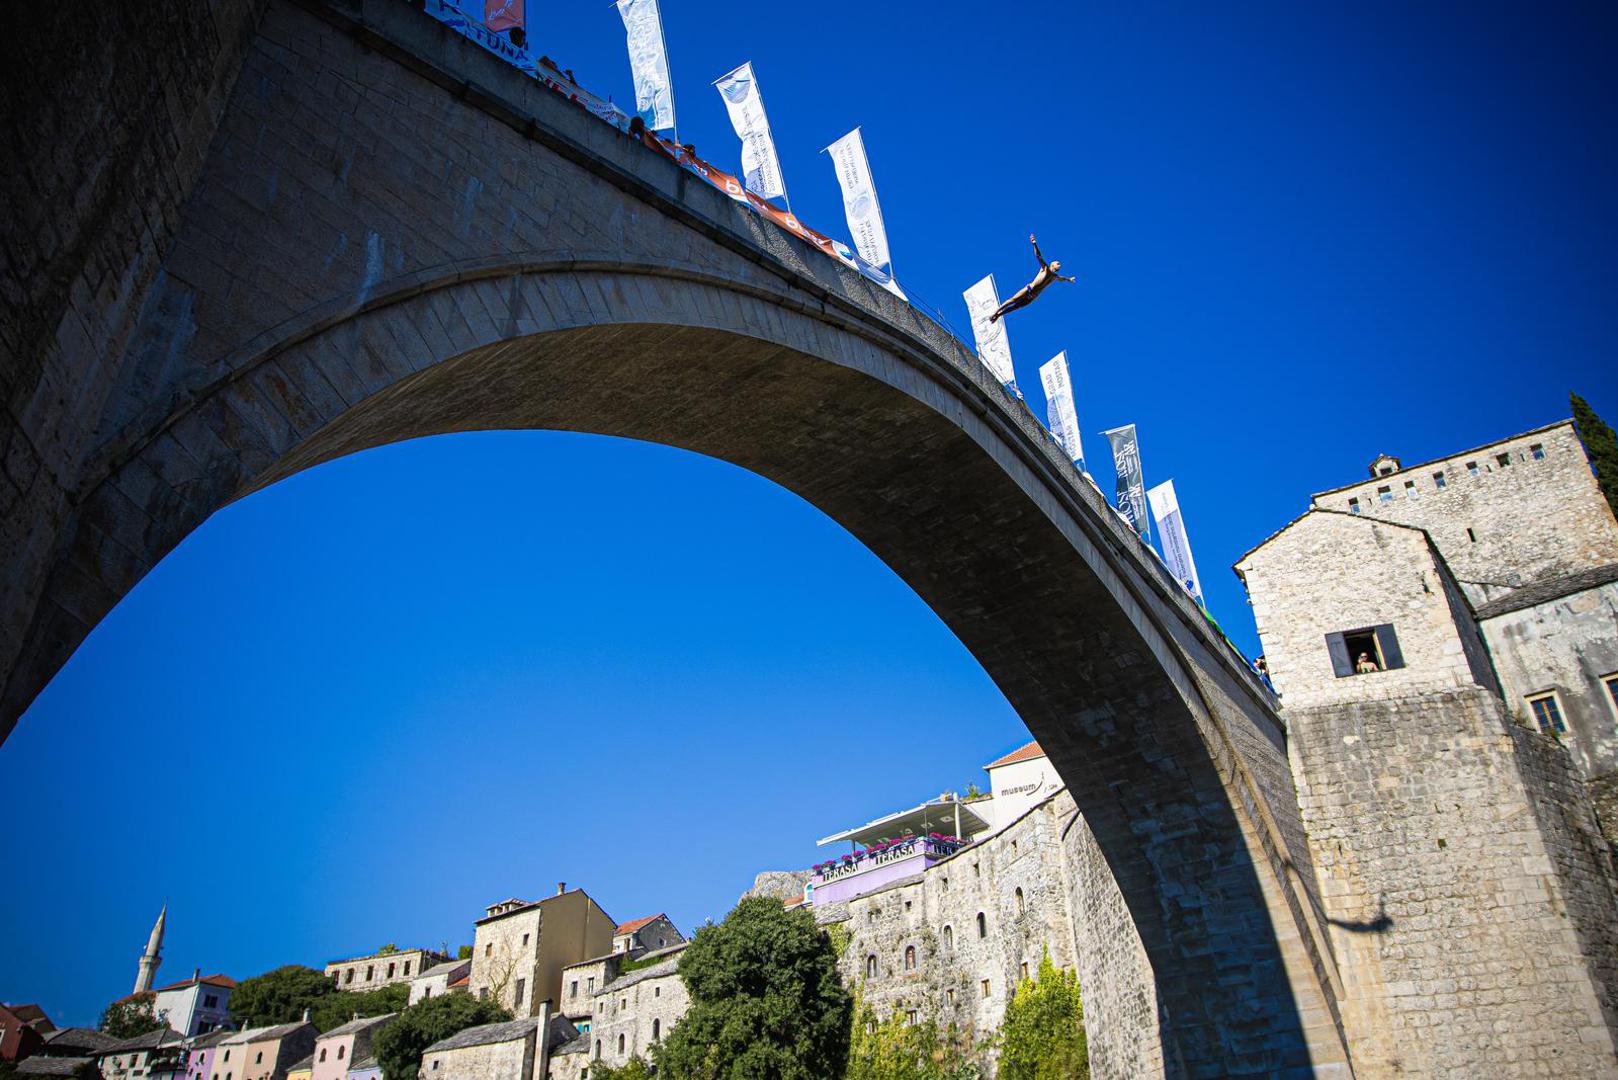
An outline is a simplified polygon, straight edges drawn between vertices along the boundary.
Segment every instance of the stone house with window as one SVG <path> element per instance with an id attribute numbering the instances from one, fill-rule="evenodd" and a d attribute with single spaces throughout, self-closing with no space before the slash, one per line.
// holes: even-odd
<path id="1" fill-rule="evenodd" d="M 332 979 L 336 988 L 343 991 L 364 992 L 399 983 L 409 983 L 424 972 L 447 961 L 448 957 L 435 951 L 424 949 L 393 950 L 331 962 L 324 966 L 324 973 Z"/>
<path id="2" fill-rule="evenodd" d="M 1610 1073 L 1616 1050 L 1604 1019 L 1618 990 L 1618 882 L 1610 842 L 1618 832 L 1618 530 L 1570 420 L 1413 466 L 1385 454 L 1371 462 L 1370 478 L 1314 495 L 1307 511 L 1239 559 L 1233 567 L 1246 587 L 1287 732 L 1287 748 L 1334 956 L 1345 984 L 1340 1015 L 1360 1069 L 1376 1075 L 1498 1075 L 1501 1063 L 1556 1055 L 1569 1075 Z M 1419 885 L 1436 874 L 1447 883 L 1440 898 Z"/>
<path id="3" fill-rule="evenodd" d="M 1475 688 L 1497 696 L 1516 723 L 1564 743 L 1612 835 L 1618 825 L 1618 524 L 1602 495 L 1572 421 L 1564 421 L 1408 468 L 1391 455 L 1380 455 L 1370 466 L 1371 479 L 1313 495 L 1310 509 L 1239 559 L 1234 568 L 1247 589 L 1272 680 L 1290 708 L 1392 699 L 1416 693 Z"/>
<path id="4" fill-rule="evenodd" d="M 463 985 L 470 980 L 471 959 L 446 961 L 431 967 L 421 974 L 412 979 L 408 1004 L 412 1005 L 427 998 L 442 996 L 458 983 Z"/>
<path id="5" fill-rule="evenodd" d="M 468 988 L 476 996 L 495 999 L 517 1016 L 538 1016 L 542 1003 L 561 1001 L 564 968 L 590 957 L 610 954 L 617 924 L 584 890 L 567 890 L 565 883 L 559 883 L 556 894 L 539 901 L 507 900 L 488 907 L 486 916 L 475 923 L 472 962 Z"/>
<path id="6" fill-rule="evenodd" d="M 550 1026 L 549 1010 L 542 1005 L 536 1016 L 470 1028 L 431 1045 L 423 1052 L 420 1076 L 424 1080 L 532 1080 L 545 1074 L 546 1036 Z"/>
<path id="7" fill-rule="evenodd" d="M 686 941 L 684 936 L 666 914 L 660 913 L 655 915 L 639 918 L 619 925 L 615 930 L 612 952 L 627 954 L 634 960 L 648 952 L 664 949 Z"/>

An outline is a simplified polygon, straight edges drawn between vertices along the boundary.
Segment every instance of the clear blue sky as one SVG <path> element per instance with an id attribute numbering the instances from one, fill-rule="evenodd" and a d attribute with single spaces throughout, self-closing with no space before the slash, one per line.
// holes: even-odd
<path id="1" fill-rule="evenodd" d="M 558 433 L 516 432 L 434 439 L 372 451 L 302 474 L 219 513 L 153 572 L 89 639 L 1 748 L 0 1000 L 40 1000 L 59 1022 L 85 1023 L 128 986 L 156 909 L 172 906 L 164 978 L 202 968 L 244 977 L 285 962 L 319 963 L 384 943 L 463 943 L 486 903 L 578 883 L 621 920 L 666 909 L 683 928 L 723 914 L 757 871 L 812 863 L 813 838 L 981 777 L 976 767 L 1023 740 L 1021 724 L 969 655 L 894 575 L 811 506 L 732 466 L 655 446 Z M 665 0 L 682 135 L 718 163 L 735 167 L 737 147 L 710 79 L 754 60 L 797 212 L 814 226 L 847 238 L 824 144 L 863 124 L 901 280 L 965 327 L 960 291 L 990 270 L 1009 293 L 1032 269 L 1026 234 L 1081 275 L 1009 324 L 1020 377 L 1039 412 L 1038 363 L 1067 348 L 1093 471 L 1111 489 L 1102 428 L 1138 423 L 1148 484 L 1175 478 L 1214 614 L 1246 649 L 1256 642 L 1231 561 L 1304 507 L 1308 493 L 1355 479 L 1376 452 L 1429 457 L 1564 417 L 1572 387 L 1618 420 L 1615 8 L 1371 5 L 1157 5 L 812 4 L 748 17 L 732 5 Z M 531 37 L 593 88 L 631 98 L 620 24 L 605 0 L 559 7 L 530 0 Z"/>

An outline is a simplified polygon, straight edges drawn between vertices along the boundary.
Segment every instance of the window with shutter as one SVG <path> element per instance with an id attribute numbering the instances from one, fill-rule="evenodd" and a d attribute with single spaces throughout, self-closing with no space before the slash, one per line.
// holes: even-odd
<path id="1" fill-rule="evenodd" d="M 1396 635 L 1392 624 L 1379 624 L 1374 629 L 1377 644 L 1381 654 L 1383 670 L 1391 670 L 1404 667 L 1405 665 Z"/>
<path id="2" fill-rule="evenodd" d="M 1331 633 L 1326 635 L 1326 641 L 1335 676 L 1340 678 L 1354 674 L 1353 665 L 1346 645 L 1343 633 Z"/>

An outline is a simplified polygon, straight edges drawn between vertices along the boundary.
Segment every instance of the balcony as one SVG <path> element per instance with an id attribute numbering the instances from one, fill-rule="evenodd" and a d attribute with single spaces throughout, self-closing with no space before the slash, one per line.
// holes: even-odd
<path id="1" fill-rule="evenodd" d="M 872 892 L 900 879 L 921 873 L 928 867 L 956 853 L 970 843 L 957 837 L 934 834 L 927 836 L 909 836 L 876 844 L 814 866 L 808 898 L 814 906 L 845 901 Z"/>

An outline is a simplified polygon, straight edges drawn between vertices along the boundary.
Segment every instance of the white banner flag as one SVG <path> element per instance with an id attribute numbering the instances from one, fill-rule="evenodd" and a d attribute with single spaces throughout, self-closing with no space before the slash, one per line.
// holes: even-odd
<path id="1" fill-rule="evenodd" d="M 638 112 L 649 128 L 655 131 L 672 129 L 676 126 L 672 87 L 657 0 L 617 0 L 617 8 L 625 26 Z"/>
<path id="2" fill-rule="evenodd" d="M 860 129 L 856 128 L 826 148 L 832 159 L 841 191 L 846 219 L 855 247 L 862 259 L 876 268 L 890 268 L 890 257 L 884 223 Z"/>
<path id="3" fill-rule="evenodd" d="M 749 61 L 714 82 L 724 100 L 734 129 L 742 142 L 742 169 L 745 188 L 764 198 L 785 197 L 784 182 L 757 81 Z"/>
<path id="4" fill-rule="evenodd" d="M 1065 349 L 1039 369 L 1043 389 L 1047 399 L 1047 422 L 1050 431 L 1080 470 L 1084 470 L 1082 445 Z"/>
<path id="5" fill-rule="evenodd" d="M 992 273 L 967 290 L 963 295 L 967 305 L 971 324 L 980 359 L 1003 384 L 1009 386 L 1016 394 L 1015 373 L 1004 321 L 990 321 L 990 316 L 1000 305 Z"/>
<path id="6" fill-rule="evenodd" d="M 1157 522 L 1159 539 L 1164 551 L 1165 561 L 1175 576 L 1193 597 L 1202 602 L 1200 582 L 1188 540 L 1172 479 L 1146 492 L 1153 516 Z"/>

